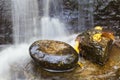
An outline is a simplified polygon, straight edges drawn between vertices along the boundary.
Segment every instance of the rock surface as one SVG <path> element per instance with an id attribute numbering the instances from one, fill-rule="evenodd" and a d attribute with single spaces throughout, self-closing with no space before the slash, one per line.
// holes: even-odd
<path id="1" fill-rule="evenodd" d="M 73 71 L 69 72 L 59 73 L 52 73 L 47 71 L 40 68 L 39 69 L 39 65 L 37 65 L 32 61 L 29 62 L 24 65 L 22 64 L 20 65 L 16 64 L 12 64 L 11 69 L 11 77 L 13 78 L 9 79 L 6 80 L 10 80 L 19 80 L 17 79 L 22 80 L 20 79 L 29 80 L 119 80 L 119 76 L 120 72 L 119 74 L 120 62 L 120 47 L 118 47 L 115 45 L 113 45 L 111 50 L 109 59 L 104 66 L 97 65 L 93 63 L 90 61 L 86 60 L 82 60 L 83 62 L 84 67 L 82 70 L 80 67 L 76 67 Z M 31 58 L 30 59 L 31 61 Z"/>
<path id="2" fill-rule="evenodd" d="M 34 42 L 30 47 L 30 49 L 29 49 L 31 57 L 34 59 L 35 63 L 38 63 L 40 67 L 41 67 L 47 70 L 52 71 L 62 72 L 65 71 L 70 70 L 75 67 L 78 61 L 78 54 L 76 52 L 70 45 L 63 42 L 50 40 L 41 40 Z"/>
<path id="3" fill-rule="evenodd" d="M 82 52 L 82 53 L 84 57 L 85 58 L 89 60 L 98 64 L 103 65 L 105 64 L 109 57 L 109 54 L 111 53 L 109 53 L 111 49 L 112 44 L 112 40 L 108 38 L 104 37 L 101 37 L 100 41 L 98 41 L 98 42 L 93 40 L 94 35 L 97 34 L 102 33 L 98 31 L 90 30 L 92 31 L 88 31 L 84 32 L 81 36 L 85 38 L 81 41 L 81 43 L 80 44 Z"/>

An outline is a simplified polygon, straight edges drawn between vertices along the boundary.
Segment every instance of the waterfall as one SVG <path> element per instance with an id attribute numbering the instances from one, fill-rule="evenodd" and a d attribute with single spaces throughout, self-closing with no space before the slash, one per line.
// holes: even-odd
<path id="1" fill-rule="evenodd" d="M 52 18 L 49 16 L 49 12 L 51 4 L 51 3 L 53 4 L 57 4 L 53 2 L 55 1 L 53 0 L 54 1 L 48 0 L 42 0 L 43 4 L 43 14 L 42 19 L 40 14 L 39 16 L 39 9 L 38 7 L 39 5 L 37 0 L 23 0 L 25 1 L 19 0 L 12 0 L 12 12 L 13 26 L 14 42 L 17 44 L 25 42 L 23 43 L 25 43 L 30 41 L 34 39 L 55 39 L 57 37 L 61 37 L 66 35 L 67 31 L 65 28 L 64 22 L 63 24 L 58 18 Z M 57 7 L 55 6 L 54 6 L 52 7 Z M 57 6 L 59 6 L 58 4 Z"/>
<path id="2" fill-rule="evenodd" d="M 9 0 L 11 1 L 12 16 L 13 28 L 13 33 L 14 43 L 18 45 L 13 45 L 7 48 L 3 48 L 5 49 L 0 52 L 0 80 L 20 80 L 24 79 L 28 80 L 28 78 L 31 79 L 37 79 L 38 76 L 37 75 L 36 76 L 30 75 L 32 74 L 28 72 L 27 73 L 25 68 L 28 68 L 31 72 L 32 70 L 32 66 L 28 67 L 30 62 L 28 61 L 31 60 L 28 50 L 29 50 L 29 44 L 26 42 L 31 42 L 31 40 L 43 39 L 47 39 L 68 40 L 69 38 L 69 42 L 75 39 L 76 35 L 67 36 L 68 31 L 67 33 L 66 25 L 59 19 L 60 15 L 61 9 L 59 8 L 64 6 L 60 4 L 62 0 Z M 43 12 L 41 12 L 39 9 L 41 8 Z M 40 13 L 42 13 L 43 13 L 41 17 Z M 39 2 L 37 1 L 41 1 L 40 5 Z M 42 4 L 42 7 L 39 7 L 39 5 L 41 6 Z M 52 12 L 52 17 L 51 14 L 51 10 Z M 40 78 L 42 76 L 40 75 L 39 75 Z M 64 15 L 63 17 L 65 17 Z M 15 67 L 15 71 L 14 69 Z"/>
<path id="3" fill-rule="evenodd" d="M 49 11 L 50 5 L 49 7 L 50 3 L 50 0 L 44 0 L 43 2 L 43 6 L 44 10 L 43 8 L 44 12 L 43 10 L 44 16 L 46 16 L 48 17 L 49 15 Z"/>
<path id="4" fill-rule="evenodd" d="M 60 40 L 61 37 L 66 37 L 68 33 L 65 27 L 64 23 L 63 23 L 57 18 L 56 17 L 55 13 L 53 16 L 55 17 L 50 17 L 50 11 L 49 11 L 51 7 L 50 8 L 51 4 L 53 7 L 52 8 L 56 7 L 55 4 L 59 4 L 55 2 L 57 1 L 51 0 L 44 0 L 43 3 L 44 13 L 43 11 L 44 15 L 41 19 L 41 29 L 42 39 L 54 39 L 58 38 Z M 61 5 L 56 5 L 59 6 Z M 59 2 L 58 0 L 57 2 Z M 56 11 L 55 9 L 54 11 Z"/>
<path id="5" fill-rule="evenodd" d="M 12 0 L 12 12 L 13 26 L 13 30 L 14 42 L 18 44 L 19 43 L 25 42 L 29 42 L 32 38 L 39 37 L 38 35 L 40 35 L 39 30 L 39 26 L 38 22 L 39 24 L 38 19 L 39 17 L 38 10 L 39 12 L 38 8 L 38 4 L 37 0 L 23 0 L 25 1 L 21 0 Z"/>

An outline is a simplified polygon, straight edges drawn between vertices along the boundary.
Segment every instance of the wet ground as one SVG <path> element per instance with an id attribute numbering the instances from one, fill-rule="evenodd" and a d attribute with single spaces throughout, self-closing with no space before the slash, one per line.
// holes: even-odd
<path id="1" fill-rule="evenodd" d="M 110 58 L 106 64 L 104 66 L 100 66 L 89 61 L 83 59 L 81 60 L 84 66 L 83 68 L 82 68 L 78 66 L 76 66 L 76 67 L 73 71 L 69 72 L 61 73 L 56 73 L 48 72 L 40 68 L 35 64 L 33 63 L 35 62 L 31 61 L 23 66 L 23 65 L 21 66 L 16 64 L 11 66 L 11 80 L 119 80 L 120 72 L 120 47 L 119 47 L 115 45 L 114 45 L 112 49 L 110 54 Z"/>

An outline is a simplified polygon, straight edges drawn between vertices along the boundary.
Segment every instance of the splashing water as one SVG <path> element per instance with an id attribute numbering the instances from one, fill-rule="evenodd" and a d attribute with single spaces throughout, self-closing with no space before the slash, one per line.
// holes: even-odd
<path id="1" fill-rule="evenodd" d="M 43 10 L 44 15 L 40 20 L 39 13 L 38 4 L 37 0 L 11 0 L 12 8 L 12 13 L 13 27 L 13 31 L 14 41 L 15 45 L 9 46 L 11 47 L 6 48 L 0 52 L 0 80 L 11 80 L 12 78 L 11 74 L 13 73 L 10 70 L 13 64 L 14 65 L 16 62 L 19 66 L 23 66 L 27 64 L 25 63 L 28 63 L 31 58 L 30 58 L 28 50 L 29 50 L 29 43 L 31 43 L 31 40 L 42 39 L 55 39 L 64 41 L 67 33 L 67 29 L 66 31 L 65 26 L 58 18 L 53 18 L 49 17 L 49 11 L 50 3 L 54 4 L 54 1 L 51 2 L 50 0 L 43 0 L 43 5 L 44 3 Z M 20 78 L 15 77 L 14 79 L 18 79 Z M 62 36 L 62 40 L 61 38 Z M 26 44 L 23 44 L 24 43 Z M 21 80 L 21 77 L 20 79 Z"/>
<path id="2" fill-rule="evenodd" d="M 75 36 L 77 35 L 68 36 L 68 32 L 65 26 L 66 26 L 58 17 L 60 10 L 59 6 L 60 8 L 59 2 L 60 4 L 62 0 L 56 1 L 58 0 L 42 0 L 43 4 L 43 16 L 41 17 L 39 13 L 38 0 L 11 0 L 12 10 L 12 15 L 13 27 L 13 31 L 14 43 L 17 45 L 13 45 L 7 48 L 6 48 L 0 52 L 0 80 L 11 80 L 20 79 L 21 80 L 21 76 L 19 79 L 16 75 L 15 74 L 13 79 L 11 75 L 12 73 L 11 68 L 13 65 L 17 63 L 17 65 L 22 66 L 26 65 L 26 63 L 29 63 L 30 58 L 28 50 L 29 50 L 29 43 L 31 43 L 35 40 L 40 39 L 50 39 L 63 41 L 68 42 L 72 41 Z M 54 13 L 51 15 L 54 17 L 50 17 L 50 9 L 51 5 Z M 56 10 L 53 10 L 54 9 Z M 24 43 L 26 44 L 23 44 Z"/>
<path id="3" fill-rule="evenodd" d="M 10 72 L 11 74 L 10 70 L 13 64 L 14 65 L 16 63 L 21 66 L 26 65 L 26 62 L 27 64 L 29 60 L 27 60 L 31 57 L 29 57 L 28 48 L 28 44 L 22 44 L 18 45 L 14 45 L 9 47 L 5 49 L 0 52 L 0 80 L 11 80 L 11 76 Z"/>
<path id="4" fill-rule="evenodd" d="M 29 79 L 25 78 L 23 78 L 15 73 L 13 74 L 11 70 L 11 68 L 15 68 L 13 66 L 17 64 L 18 65 L 16 69 L 19 69 L 18 72 L 21 73 L 19 68 L 20 66 L 24 68 L 30 61 L 31 59 L 28 51 L 30 46 L 28 42 L 32 43 L 31 42 L 31 39 L 35 38 L 34 39 L 34 40 L 39 39 L 55 39 L 69 42 L 73 40 L 76 36 L 77 35 L 66 36 L 67 30 L 65 29 L 65 25 L 57 18 L 55 18 L 56 17 L 55 14 L 53 19 L 49 15 L 49 7 L 51 3 L 54 4 L 54 2 L 57 2 L 57 0 L 43 0 L 44 10 L 43 8 L 44 14 L 40 19 L 38 12 L 39 12 L 38 8 L 38 4 L 37 0 L 11 0 L 12 2 L 12 9 L 13 23 L 14 41 L 16 45 L 11 45 L 10 47 L 3 49 L 5 50 L 0 51 L 0 80 L 36 80 L 32 78 L 32 75 L 31 75 L 27 77 L 31 77 Z M 120 65 L 120 60 L 119 55 L 120 50 L 118 49 L 117 53 L 116 51 L 116 47 L 114 51 L 113 49 L 113 53 L 116 53 L 116 56 L 113 56 L 113 58 L 111 58 L 111 61 L 115 60 L 116 63 L 119 64 L 119 66 L 114 64 L 112 64 L 109 61 L 110 65 L 106 67 L 108 67 L 108 70 L 105 72 L 104 68 L 103 71 L 103 75 L 101 71 L 101 70 L 97 73 L 100 73 L 100 75 L 96 75 L 97 72 L 94 71 L 97 69 L 101 69 L 88 62 L 88 65 L 86 65 L 86 70 L 83 70 L 83 74 L 80 69 L 77 69 L 76 72 L 67 73 L 63 76 L 63 74 L 60 75 L 60 77 L 59 79 L 58 74 L 55 73 L 56 76 L 53 77 L 55 78 L 47 79 L 46 78 L 47 77 L 51 78 L 50 77 L 49 72 L 47 75 L 45 71 L 44 73 L 41 72 L 41 74 L 43 74 L 45 73 L 45 79 L 44 78 L 44 77 L 39 80 L 51 80 L 56 79 L 62 80 L 61 79 L 68 80 L 85 80 L 83 79 L 89 80 L 93 78 L 98 79 L 102 78 L 107 79 L 105 78 L 115 74 L 116 73 L 112 71 L 115 67 L 115 71 L 119 68 Z M 85 21 L 83 17 L 82 12 L 79 17 L 79 19 L 81 19 L 79 23 L 80 25 L 78 26 L 81 26 L 81 24 L 83 29 L 84 27 Z M 92 11 L 91 9 L 91 14 L 88 15 L 89 19 L 92 19 L 93 17 L 90 18 L 89 15 L 92 15 Z M 83 11 L 80 5 L 79 9 L 80 7 L 79 11 Z M 91 20 L 90 24 L 89 24 L 91 27 L 93 21 Z M 83 4 L 82 1 L 78 0 L 81 4 L 81 5 Z M 90 5 L 89 5 L 89 8 L 93 7 Z M 68 77 L 65 79 L 61 77 Z M 111 65 L 115 66 L 114 67 L 114 68 L 111 66 Z M 89 1 L 85 0 L 83 1 L 87 1 L 87 2 Z M 117 79 L 113 79 L 111 80 L 115 80 Z M 21 72 L 24 73 L 25 71 Z M 88 8 L 84 8 L 87 9 L 89 9 Z M 42 76 L 41 75 L 37 75 L 40 76 Z M 58 10 L 53 10 L 56 11 Z M 26 44 L 21 44 L 24 43 Z M 82 7 L 84 7 L 83 5 Z M 82 23 L 81 21 L 82 19 Z M 95 76 L 94 74 L 95 72 Z M 35 79 L 37 80 L 37 78 Z M 56 3 L 55 4 L 56 6 Z M 86 14 L 87 16 L 87 13 Z M 81 27 L 80 28 L 81 30 Z M 111 69 L 111 72 L 110 70 Z"/>

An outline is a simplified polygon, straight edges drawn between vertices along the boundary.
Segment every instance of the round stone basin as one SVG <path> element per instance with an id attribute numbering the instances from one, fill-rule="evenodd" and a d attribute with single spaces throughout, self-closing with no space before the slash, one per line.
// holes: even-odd
<path id="1" fill-rule="evenodd" d="M 64 42 L 51 40 L 38 40 L 40 41 L 36 41 L 30 46 L 29 51 L 31 56 L 35 62 L 36 63 L 42 68 L 49 71 L 56 72 L 60 72 L 69 71 L 74 69 L 78 61 L 78 55 L 74 49 L 68 44 Z"/>

